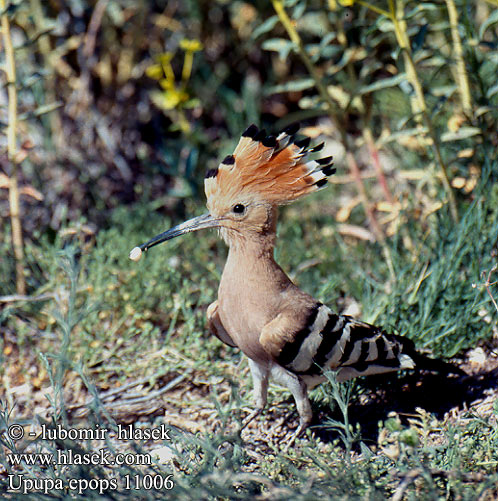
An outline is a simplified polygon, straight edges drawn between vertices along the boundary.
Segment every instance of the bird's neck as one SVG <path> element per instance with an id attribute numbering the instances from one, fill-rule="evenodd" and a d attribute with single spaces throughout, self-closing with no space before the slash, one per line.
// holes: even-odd
<path id="1" fill-rule="evenodd" d="M 232 273 L 237 273 L 242 278 L 258 274 L 260 278 L 269 280 L 272 274 L 282 272 L 280 268 L 274 260 L 274 250 L 276 237 L 277 217 L 277 207 L 269 207 L 266 214 L 266 219 L 263 225 L 257 231 L 235 232 L 231 232 L 226 240 L 229 246 L 229 252 L 225 271 Z"/>
<path id="2" fill-rule="evenodd" d="M 241 270 L 245 270 L 248 266 L 257 268 L 261 265 L 267 265 L 270 263 L 275 263 L 274 259 L 275 233 L 262 236 L 258 235 L 248 237 L 240 235 L 234 236 L 229 243 L 229 250 L 227 262 L 237 261 Z"/>
<path id="3" fill-rule="evenodd" d="M 255 318 L 247 320 L 251 326 L 254 322 L 260 328 L 275 316 L 283 294 L 294 285 L 274 259 L 273 252 L 274 246 L 272 241 L 259 241 L 248 239 L 235 243 L 231 243 L 227 259 L 220 283 L 218 295 L 224 321 L 230 322 L 226 317 L 235 310 L 244 311 L 241 318 L 245 319 L 251 313 Z M 242 326 L 234 326 L 232 330 L 240 330 Z M 254 311 L 259 312 L 255 317 Z"/>
<path id="4" fill-rule="evenodd" d="M 264 287 L 277 293 L 288 287 L 291 282 L 285 273 L 277 263 L 274 258 L 275 236 L 275 229 L 261 234 L 247 236 L 237 235 L 230 239 L 229 246 L 229 251 L 222 279 L 222 283 L 230 289 L 238 288 L 242 285 L 251 288 L 257 288 Z"/>

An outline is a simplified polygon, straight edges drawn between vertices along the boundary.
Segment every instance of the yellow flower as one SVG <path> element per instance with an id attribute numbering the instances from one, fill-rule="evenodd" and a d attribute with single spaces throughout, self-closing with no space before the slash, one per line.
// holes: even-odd
<path id="1" fill-rule="evenodd" d="M 171 110 L 176 108 L 180 102 L 180 97 L 178 93 L 174 92 L 168 92 L 163 95 L 163 99 L 162 106 L 165 110 Z"/>
<path id="2" fill-rule="evenodd" d="M 186 39 L 182 39 L 180 43 L 180 47 L 184 50 L 188 52 L 195 52 L 199 51 L 203 49 L 203 45 L 202 44 L 199 40 L 193 39 L 192 40 Z"/>
<path id="3" fill-rule="evenodd" d="M 146 68 L 145 72 L 148 77 L 153 79 L 156 80 L 160 80 L 163 76 L 163 69 L 161 65 L 159 64 L 154 64 Z"/>
<path id="4" fill-rule="evenodd" d="M 175 77 L 171 63 L 174 56 L 174 54 L 168 51 L 155 55 L 154 59 L 157 63 L 156 65 L 152 65 L 154 69 L 150 70 L 153 76 L 147 75 L 159 81 L 164 75 L 168 80 L 174 81 Z M 161 68 L 162 72 L 159 72 Z"/>
<path id="5" fill-rule="evenodd" d="M 158 62 L 158 63 L 162 65 L 166 65 L 170 63 L 174 56 L 174 54 L 168 51 L 168 52 L 161 53 L 154 56 L 154 60 Z"/>
<path id="6" fill-rule="evenodd" d="M 184 91 L 173 88 L 163 92 L 155 94 L 153 97 L 153 101 L 160 107 L 165 110 L 172 110 L 179 107 L 182 103 L 188 100 L 188 94 Z"/>
<path id="7" fill-rule="evenodd" d="M 168 91 L 169 90 L 174 90 L 175 84 L 175 82 L 170 80 L 171 79 L 163 78 L 159 80 L 159 85 L 164 89 Z"/>

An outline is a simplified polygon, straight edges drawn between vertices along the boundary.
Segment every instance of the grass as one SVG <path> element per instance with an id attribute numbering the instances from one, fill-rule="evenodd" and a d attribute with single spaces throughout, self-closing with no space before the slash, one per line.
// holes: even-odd
<path id="1" fill-rule="evenodd" d="M 312 2 L 289 0 L 269 3 L 219 2 L 211 8 L 195 1 L 165 9 L 161 2 L 137 7 L 98 1 L 100 12 L 87 2 L 46 9 L 34 0 L 6 10 L 15 32 L 18 91 L 22 208 L 35 208 L 23 218 L 25 241 L 24 276 L 29 296 L 16 295 L 16 265 L 9 238 L 0 238 L 0 497 L 14 499 L 304 499 L 495 499 L 498 495 L 498 412 L 494 347 L 497 338 L 496 283 L 483 285 L 482 272 L 497 266 L 498 222 L 496 95 L 496 11 L 481 1 L 449 17 L 443 4 L 389 1 L 390 13 L 366 2 Z M 350 306 L 363 319 L 413 339 L 419 348 L 473 370 L 466 380 L 410 371 L 338 384 L 333 377 L 310 393 L 315 419 L 306 436 L 287 452 L 283 447 L 297 422 L 295 406 L 287 391 L 271 385 L 267 410 L 241 433 L 240 426 L 251 404 L 249 367 L 241 353 L 222 344 L 206 330 L 205 310 L 215 297 L 227 250 L 214 232 L 192 234 L 150 250 L 138 264 L 127 259 L 130 249 L 183 219 L 203 212 L 201 172 L 232 152 L 236 136 L 250 121 L 278 129 L 301 119 L 333 149 L 341 142 L 348 147 L 337 156 L 338 177 L 344 179 L 349 161 L 351 183 L 338 184 L 281 210 L 276 259 L 300 287 L 339 311 Z M 25 452 L 90 454 L 105 447 L 112 453 L 144 454 L 150 465 L 10 464 L 8 455 Z M 22 424 L 25 433 L 42 425 L 111 430 L 103 440 L 12 440 L 6 432 L 11 424 Z M 188 100 L 155 108 L 153 95 L 173 98 L 179 87 L 145 77 L 159 60 L 179 79 L 185 38 L 204 47 L 184 73 L 182 88 Z M 364 230 L 366 213 L 370 231 L 378 224 L 377 244 L 340 232 L 337 211 L 361 193 L 364 206 L 355 205 L 346 221 Z M 138 429 L 168 426 L 172 440 L 118 440 L 117 426 L 131 423 Z M 31 479 L 60 480 L 64 488 L 22 493 L 9 488 L 9 473 Z M 489 354 L 485 364 L 473 369 L 468 350 L 478 348 Z M 377 171 L 368 171 L 375 152 L 382 155 Z M 455 193 L 456 210 L 448 207 L 448 193 Z M 139 478 L 137 489 L 127 487 L 126 480 Z M 395 23 L 388 22 L 394 7 L 400 11 Z M 87 488 L 69 490 L 70 479 Z M 11 234 L 7 223 L 0 228 L 1 237 Z M 13 209 L 0 199 L 3 215 Z M 462 48 L 458 40 L 464 32 L 468 43 Z"/>
<path id="2" fill-rule="evenodd" d="M 439 499 L 443 496 L 470 499 L 495 493 L 498 438 L 496 401 L 484 414 L 468 410 L 457 419 L 419 409 L 410 416 L 386 411 L 373 435 L 350 409 L 359 410 L 372 389 L 361 380 L 349 390 L 333 381 L 312 392 L 315 409 L 322 418 L 325 435 L 318 430 L 291 451 L 283 453 L 277 439 L 266 444 L 267 453 L 261 455 L 255 442 L 243 440 L 236 431 L 243 408 L 250 403 L 247 367 L 239 352 L 225 347 L 206 332 L 205 309 L 214 298 L 226 251 L 214 232 L 186 236 L 152 250 L 137 264 L 127 259 L 130 248 L 175 223 L 155 212 L 153 205 L 143 204 L 131 210 L 116 209 L 108 229 L 100 232 L 92 242 L 82 243 L 77 234 L 27 248 L 27 259 L 39 284 L 37 295 L 48 294 L 48 300 L 12 303 L 2 312 L 3 346 L 2 379 L 11 387 L 24 381 L 34 394 L 46 394 L 45 408 L 51 424 L 116 427 L 112 405 L 96 396 L 142 378 L 142 396 L 185 374 L 180 393 L 166 393 L 166 414 L 139 418 L 143 425 L 157 426 L 176 413 L 191 415 L 199 427 L 194 433 L 173 426 L 175 459 L 166 464 L 110 470 L 102 467 L 32 468 L 25 465 L 13 469 L 35 478 L 107 478 L 129 475 L 173 475 L 175 489 L 139 491 L 143 499 L 243 499 L 260 495 L 268 499 L 314 499 L 318 496 L 378 499 Z M 303 288 L 334 307 L 345 297 L 359 302 L 365 318 L 412 337 L 418 346 L 447 357 L 486 341 L 493 333 L 493 305 L 484 288 L 472 288 L 472 282 L 478 282 L 481 269 L 491 268 L 498 229 L 498 193 L 492 182 L 492 168 L 484 172 L 481 186 L 456 227 L 443 209 L 423 222 L 415 220 L 408 227 L 415 246 L 408 250 L 398 238 L 390 245 L 397 279 L 389 284 L 389 272 L 374 244 L 348 242 L 335 231 L 331 217 L 319 209 L 336 195 L 334 187 L 282 211 L 277 258 Z M 37 441 L 17 444 L 3 437 L 4 454 L 24 449 L 54 451 L 60 447 L 91 451 L 96 444 Z M 270 424 L 275 416 L 283 418 L 285 430 L 295 410 L 285 391 L 272 386 L 269 400 L 276 405 L 260 421 Z M 13 421 L 34 424 L 29 405 L 9 400 L 1 415 L 3 429 Z M 109 449 L 150 452 L 151 443 L 108 441 Z M 98 496 L 124 500 L 128 492 L 121 487 Z M 189 201 L 185 211 L 194 215 L 204 209 Z M 83 417 L 75 418 L 74 405 L 87 410 Z M 96 494 L 89 490 L 80 496 L 88 498 Z M 301 268 L 302 261 L 317 259 Z M 13 272 L 5 267 L 5 278 Z"/>

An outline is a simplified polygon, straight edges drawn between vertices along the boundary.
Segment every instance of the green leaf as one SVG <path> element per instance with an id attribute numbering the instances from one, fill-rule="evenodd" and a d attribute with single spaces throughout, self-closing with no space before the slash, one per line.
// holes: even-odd
<path id="1" fill-rule="evenodd" d="M 275 15 L 274 15 L 265 20 L 264 22 L 253 31 L 251 38 L 253 40 L 255 40 L 260 36 L 270 31 L 275 27 L 279 20 L 277 16 Z"/>
<path id="2" fill-rule="evenodd" d="M 414 57 L 414 62 L 418 64 L 423 63 L 426 67 L 430 66 L 435 67 L 442 67 L 447 64 L 447 60 L 439 55 L 434 55 L 429 51 L 420 51 L 417 53 L 417 57 Z"/>
<path id="3" fill-rule="evenodd" d="M 63 102 L 53 102 L 39 107 L 32 111 L 30 111 L 22 114 L 17 118 L 21 121 L 26 120 L 30 118 L 37 117 L 53 111 L 63 106 Z"/>
<path id="4" fill-rule="evenodd" d="M 390 142 L 396 141 L 401 138 L 408 137 L 415 137 L 421 135 L 427 134 L 427 127 L 422 127 L 420 128 L 414 128 L 406 129 L 401 131 L 395 132 L 384 138 L 379 141 L 379 146 L 382 146 Z"/>
<path id="5" fill-rule="evenodd" d="M 389 33 L 394 31 L 394 24 L 391 20 L 384 17 L 379 17 L 377 23 L 377 27 L 381 32 L 385 33 Z"/>
<path id="6" fill-rule="evenodd" d="M 270 51 L 278 52 L 280 59 L 285 60 L 288 56 L 291 50 L 295 49 L 295 44 L 289 40 L 277 38 L 266 40 L 262 45 L 262 49 Z"/>
<path id="7" fill-rule="evenodd" d="M 283 84 L 276 85 L 269 88 L 266 93 L 269 94 L 273 94 L 287 92 L 296 92 L 304 90 L 311 88 L 315 86 L 315 81 L 311 78 L 306 78 L 287 82 Z"/>
<path id="8" fill-rule="evenodd" d="M 441 97 L 450 98 L 458 88 L 459 87 L 455 84 L 452 84 L 448 85 L 443 85 L 435 87 L 431 87 L 430 91 L 432 95 L 433 95 L 437 97 Z"/>
<path id="9" fill-rule="evenodd" d="M 325 47 L 328 45 L 336 38 L 337 34 L 334 32 L 330 32 L 324 36 L 320 42 L 320 46 Z M 339 46 L 335 46 L 337 47 L 338 50 L 339 48 Z"/>
<path id="10" fill-rule="evenodd" d="M 487 29 L 491 27 L 493 24 L 498 23 L 498 9 L 497 9 L 484 21 L 480 28 L 479 33 L 479 39 L 482 40 Z"/>
<path id="11" fill-rule="evenodd" d="M 362 49 L 360 50 L 348 48 L 344 52 L 341 60 L 334 65 L 327 68 L 326 73 L 328 76 L 332 76 L 340 71 L 350 62 L 354 62 L 365 59 L 367 55 L 366 51 Z"/>
<path id="12" fill-rule="evenodd" d="M 336 33 L 329 33 L 325 38 L 318 43 L 311 43 L 305 45 L 305 50 L 313 62 L 317 62 L 321 58 L 329 60 L 343 52 L 344 50 L 342 46 L 331 44 L 331 36 L 334 37 Z"/>
<path id="13" fill-rule="evenodd" d="M 321 12 L 309 12 L 304 15 L 296 17 L 298 25 L 298 30 L 321 38 L 325 36 L 329 31 L 327 17 Z"/>
<path id="14" fill-rule="evenodd" d="M 418 435 L 416 430 L 412 428 L 409 428 L 404 430 L 400 432 L 399 438 L 400 442 L 404 443 L 409 446 L 416 447 L 419 443 Z"/>
<path id="15" fill-rule="evenodd" d="M 43 77 L 43 75 L 39 73 L 33 73 L 35 74 L 28 75 L 23 81 L 19 82 L 19 88 L 21 88 L 26 89 L 31 87 L 41 80 Z"/>
<path id="16" fill-rule="evenodd" d="M 294 19 L 298 19 L 302 18 L 303 14 L 305 13 L 306 7 L 306 1 L 300 1 L 294 8 L 292 14 L 292 18 Z"/>
<path id="17" fill-rule="evenodd" d="M 491 112 L 494 108 L 490 106 L 481 106 L 476 109 L 475 108 L 474 114 L 476 118 L 478 118 L 487 113 Z"/>
<path id="18" fill-rule="evenodd" d="M 360 446 L 361 454 L 368 460 L 370 460 L 374 455 L 374 454 L 370 448 L 363 442 L 360 442 Z"/>
<path id="19" fill-rule="evenodd" d="M 431 32 L 434 33 L 440 31 L 446 30 L 450 28 L 450 23 L 447 21 L 441 21 L 437 22 L 431 23 Z M 468 44 L 468 40 L 466 40 L 467 42 Z"/>
<path id="20" fill-rule="evenodd" d="M 422 3 L 418 3 L 414 8 L 410 10 L 404 15 L 404 19 L 405 21 L 411 18 L 421 12 L 431 11 L 435 11 L 439 8 L 436 4 L 423 2 Z"/>
<path id="21" fill-rule="evenodd" d="M 472 127 L 461 127 L 458 131 L 454 132 L 447 132 L 441 135 L 441 142 L 446 142 L 465 139 L 481 134 L 481 129 L 477 127 Z"/>
<path id="22" fill-rule="evenodd" d="M 402 430 L 403 428 L 401 423 L 399 419 L 393 418 L 389 418 L 384 422 L 384 426 L 388 431 L 393 432 L 397 432 Z"/>
<path id="23" fill-rule="evenodd" d="M 49 27 L 37 33 L 33 36 L 20 45 L 15 48 L 16 51 L 19 50 L 27 48 L 36 43 L 37 43 L 38 39 L 45 35 L 49 35 L 54 29 L 54 27 Z"/>
<path id="24" fill-rule="evenodd" d="M 381 79 L 371 84 L 363 86 L 359 89 L 358 94 L 361 95 L 366 94 L 380 90 L 392 87 L 398 86 L 402 82 L 406 80 L 406 73 L 402 73 L 391 77 Z"/>
<path id="25" fill-rule="evenodd" d="M 320 110 L 320 109 L 324 110 L 328 109 L 326 103 L 321 102 L 318 96 L 305 96 L 299 100 L 299 107 L 304 110 Z"/>
<path id="26" fill-rule="evenodd" d="M 190 99 L 183 104 L 183 107 L 186 109 L 192 109 L 197 107 L 201 105 L 201 103 L 200 99 L 196 98 L 191 98 L 193 99 Z"/>
<path id="27" fill-rule="evenodd" d="M 486 94 L 486 97 L 489 99 L 494 96 L 494 95 L 498 93 L 498 84 L 497 84 L 488 89 L 488 90 Z"/>

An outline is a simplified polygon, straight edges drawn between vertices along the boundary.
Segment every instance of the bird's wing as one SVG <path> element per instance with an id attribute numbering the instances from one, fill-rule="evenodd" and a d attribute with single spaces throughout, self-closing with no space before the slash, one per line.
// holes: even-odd
<path id="1" fill-rule="evenodd" d="M 320 374 L 323 369 L 342 370 L 344 379 L 357 376 L 414 367 L 413 359 L 403 349 L 406 344 L 408 352 L 413 351 L 413 343 L 400 337 L 388 334 L 376 327 L 356 320 L 348 316 L 335 314 L 326 306 L 318 302 L 299 315 L 291 311 L 283 311 L 263 328 L 260 338 L 260 343 L 276 362 L 295 374 L 305 376 L 314 376 Z"/>
<path id="2" fill-rule="evenodd" d="M 224 343 L 232 347 L 237 347 L 236 343 L 233 340 L 224 327 L 219 316 L 218 307 L 218 301 L 214 301 L 207 309 L 207 313 L 208 327 L 211 333 L 213 334 Z"/>

